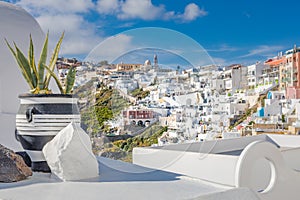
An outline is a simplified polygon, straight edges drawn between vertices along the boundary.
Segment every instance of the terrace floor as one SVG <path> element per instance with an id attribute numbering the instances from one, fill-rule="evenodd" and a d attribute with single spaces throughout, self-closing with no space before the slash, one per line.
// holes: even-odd
<path id="1" fill-rule="evenodd" d="M 173 199 L 216 199 L 224 197 L 228 197 L 228 199 L 239 199 L 240 195 L 244 195 L 246 199 L 256 199 L 254 193 L 247 189 L 235 189 L 207 182 L 197 179 L 178 174 L 146 168 L 132 164 L 100 157 L 98 157 L 100 172 L 100 176 L 96 178 L 82 181 L 70 182 L 63 182 L 55 178 L 52 174 L 36 173 L 27 180 L 16 183 L 0 183 L 0 199 L 24 200 L 57 199 L 55 200 L 66 199 L 80 200 L 85 199 L 91 200 L 106 199 Z"/>

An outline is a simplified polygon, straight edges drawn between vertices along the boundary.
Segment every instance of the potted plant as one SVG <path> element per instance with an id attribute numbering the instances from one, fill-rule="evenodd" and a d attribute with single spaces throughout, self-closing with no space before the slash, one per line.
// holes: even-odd
<path id="1" fill-rule="evenodd" d="M 72 67 L 70 68 L 65 81 L 65 86 L 62 85 L 54 72 L 59 51 L 64 36 L 64 32 L 58 42 L 51 57 L 48 65 L 46 64 L 48 47 L 48 39 L 49 33 L 47 33 L 38 62 L 36 66 L 33 41 L 30 35 L 30 40 L 29 49 L 27 58 L 14 42 L 14 49 L 7 40 L 5 40 L 19 67 L 23 76 L 30 88 L 29 93 L 19 95 L 20 105 L 16 118 L 16 136 L 31 159 L 31 167 L 33 171 L 50 172 L 50 170 L 43 156 L 42 149 L 45 144 L 54 138 L 57 133 L 71 122 L 80 123 L 80 115 L 77 103 L 78 99 L 73 97 L 72 90 L 75 80 L 76 70 Z M 53 94 L 49 88 L 50 78 L 54 79 L 59 89 L 61 94 Z"/>

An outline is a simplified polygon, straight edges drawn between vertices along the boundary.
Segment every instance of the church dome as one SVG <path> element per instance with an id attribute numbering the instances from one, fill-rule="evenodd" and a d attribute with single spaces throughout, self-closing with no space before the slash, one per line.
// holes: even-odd
<path id="1" fill-rule="evenodd" d="M 147 66 L 151 65 L 151 61 L 150 60 L 146 60 L 144 64 L 146 66 Z"/>

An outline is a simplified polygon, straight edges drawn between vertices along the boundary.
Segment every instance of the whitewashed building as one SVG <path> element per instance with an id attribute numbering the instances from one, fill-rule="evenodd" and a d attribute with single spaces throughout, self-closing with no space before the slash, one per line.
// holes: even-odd
<path id="1" fill-rule="evenodd" d="M 258 63 L 248 66 L 247 67 L 247 79 L 249 88 L 254 88 L 260 81 L 262 74 L 263 74 L 263 70 L 265 67 L 264 63 L 260 62 L 256 62 Z M 262 80 L 261 80 L 262 83 L 264 81 Z"/>
<path id="2" fill-rule="evenodd" d="M 136 80 L 130 79 L 119 79 L 121 80 L 117 80 L 115 84 L 116 84 L 116 88 L 120 89 L 121 90 L 125 93 L 127 94 L 129 92 L 134 90 L 138 88 L 138 82 Z"/>
<path id="3" fill-rule="evenodd" d="M 232 91 L 233 94 L 236 90 L 244 89 L 247 89 L 247 73 L 248 73 L 247 69 L 248 68 L 241 65 L 233 65 L 228 67 L 230 68 L 226 70 L 225 70 L 223 74 L 225 85 L 226 90 Z"/>

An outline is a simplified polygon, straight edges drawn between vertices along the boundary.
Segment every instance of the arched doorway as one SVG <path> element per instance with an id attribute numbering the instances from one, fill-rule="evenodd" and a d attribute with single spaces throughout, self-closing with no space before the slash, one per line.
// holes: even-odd
<path id="1" fill-rule="evenodd" d="M 137 125 L 139 126 L 143 126 L 144 125 L 143 121 L 139 120 Z"/>
<path id="2" fill-rule="evenodd" d="M 145 121 L 145 125 L 147 128 L 150 124 L 150 121 L 148 120 Z"/>

